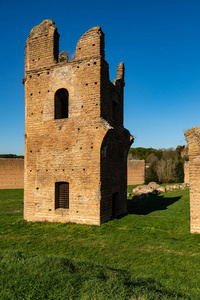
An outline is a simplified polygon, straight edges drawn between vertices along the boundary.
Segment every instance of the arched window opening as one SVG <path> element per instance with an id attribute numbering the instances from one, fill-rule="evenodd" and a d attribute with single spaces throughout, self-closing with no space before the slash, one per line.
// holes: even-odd
<path id="1" fill-rule="evenodd" d="M 56 182 L 55 185 L 55 209 L 60 208 L 70 209 L 69 208 L 69 183 L 67 182 Z"/>
<path id="2" fill-rule="evenodd" d="M 57 90 L 55 94 L 55 119 L 59 119 L 68 118 L 68 101 L 69 95 L 67 90 L 63 88 L 58 90 Z"/>

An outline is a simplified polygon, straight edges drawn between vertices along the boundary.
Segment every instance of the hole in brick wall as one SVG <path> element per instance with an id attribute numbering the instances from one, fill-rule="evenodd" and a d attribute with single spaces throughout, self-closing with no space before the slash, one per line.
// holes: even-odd
<path id="1" fill-rule="evenodd" d="M 50 92 L 50 90 L 47 91 Z"/>
<path id="2" fill-rule="evenodd" d="M 38 78 L 40 75 L 41 74 L 37 74 Z"/>
<path id="3" fill-rule="evenodd" d="M 32 96 L 34 94 L 32 93 L 29 95 Z"/>
<path id="4" fill-rule="evenodd" d="M 30 114 L 33 115 L 33 112 Z"/>
<path id="5" fill-rule="evenodd" d="M 71 170 L 74 171 L 74 169 Z"/>
<path id="6" fill-rule="evenodd" d="M 57 171 L 57 169 L 54 170 Z"/>
<path id="7" fill-rule="evenodd" d="M 32 170 L 29 171 L 32 172 Z"/>
<path id="8" fill-rule="evenodd" d="M 95 44 L 92 44 L 92 46 L 95 46 Z"/>
<path id="9" fill-rule="evenodd" d="M 47 72 L 47 75 L 49 75 L 49 72 Z"/>
<path id="10" fill-rule="evenodd" d="M 32 153 L 32 150 L 30 150 L 30 153 Z"/>
<path id="11" fill-rule="evenodd" d="M 39 90 L 39 95 L 41 93 Z"/>
<path id="12" fill-rule="evenodd" d="M 37 59 L 40 60 L 40 58 Z"/>
<path id="13" fill-rule="evenodd" d="M 83 171 L 85 171 L 85 168 L 83 168 Z"/>
<path id="14" fill-rule="evenodd" d="M 96 62 L 92 63 L 95 65 L 96 65 Z"/>
<path id="15" fill-rule="evenodd" d="M 78 128 L 78 132 L 80 129 L 81 128 Z"/>
<path id="16" fill-rule="evenodd" d="M 79 66 L 76 67 L 79 68 Z"/>
<path id="17" fill-rule="evenodd" d="M 68 148 L 65 149 L 68 150 Z"/>
<path id="18" fill-rule="evenodd" d="M 46 173 L 48 170 L 49 169 L 46 169 Z"/>
<path id="19" fill-rule="evenodd" d="M 84 84 L 87 86 L 88 86 L 88 83 Z"/>
<path id="20" fill-rule="evenodd" d="M 97 85 L 97 82 L 95 82 L 95 85 Z"/>
<path id="21" fill-rule="evenodd" d="M 39 170 L 36 171 L 39 172 Z"/>
<path id="22" fill-rule="evenodd" d="M 39 187 L 37 187 L 36 190 L 39 190 Z"/>
<path id="23" fill-rule="evenodd" d="M 98 106 L 98 104 L 95 105 Z"/>
<path id="24" fill-rule="evenodd" d="M 79 47 L 79 50 L 81 50 L 81 47 Z"/>
<path id="25" fill-rule="evenodd" d="M 43 114 L 43 111 L 41 111 L 41 114 Z"/>
<path id="26" fill-rule="evenodd" d="M 75 212 L 78 213 L 78 211 Z"/>
<path id="27" fill-rule="evenodd" d="M 29 78 L 32 78 L 32 75 L 30 75 Z"/>
<path id="28" fill-rule="evenodd" d="M 35 59 L 31 60 L 34 61 L 35 61 Z"/>
<path id="29" fill-rule="evenodd" d="M 91 149 L 93 149 L 93 146 L 91 146 Z"/>
<path id="30" fill-rule="evenodd" d="M 80 147 L 80 151 L 82 148 L 83 147 Z"/>
<path id="31" fill-rule="evenodd" d="M 98 127 L 95 128 L 98 129 Z"/>
<path id="32" fill-rule="evenodd" d="M 62 170 L 65 171 L 65 169 Z"/>
<path id="33" fill-rule="evenodd" d="M 89 62 L 88 65 L 89 66 L 90 66 Z"/>
<path id="34" fill-rule="evenodd" d="M 51 209 L 48 210 L 51 211 Z"/>
<path id="35" fill-rule="evenodd" d="M 80 107 L 83 108 L 83 105 Z"/>

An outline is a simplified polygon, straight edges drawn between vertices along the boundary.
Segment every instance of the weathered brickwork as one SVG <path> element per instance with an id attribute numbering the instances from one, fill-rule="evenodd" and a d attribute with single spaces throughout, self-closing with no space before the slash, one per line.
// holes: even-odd
<path id="1" fill-rule="evenodd" d="M 140 184 L 144 184 L 145 180 L 145 160 L 129 160 L 127 163 L 127 184 L 129 185 Z"/>
<path id="2" fill-rule="evenodd" d="M 24 161 L 25 160 L 21 159 L 0 158 L 0 189 L 20 189 L 24 187 Z"/>
<path id="3" fill-rule="evenodd" d="M 184 183 L 189 183 L 189 161 L 185 161 L 184 164 Z"/>
<path id="4" fill-rule="evenodd" d="M 185 136 L 188 144 L 189 150 L 189 173 L 190 193 L 190 224 L 191 232 L 194 233 L 200 233 L 200 127 L 195 127 L 185 132 Z"/>
<path id="5" fill-rule="evenodd" d="M 127 153 L 133 139 L 128 131 L 123 126 L 123 105 L 124 67 L 123 63 L 119 63 L 116 80 L 112 84 L 109 80 L 108 66 L 104 56 L 104 34 L 100 27 L 95 27 L 86 32 L 80 39 L 77 44 L 74 60 L 69 60 L 67 53 L 63 52 L 59 55 L 59 37 L 56 26 L 52 20 L 45 20 L 39 25 L 33 28 L 27 40 L 25 48 L 25 77 L 23 81 L 25 86 L 25 170 L 24 193 L 24 218 L 29 221 L 73 222 L 98 225 L 127 212 L 126 194 L 127 176 Z"/>

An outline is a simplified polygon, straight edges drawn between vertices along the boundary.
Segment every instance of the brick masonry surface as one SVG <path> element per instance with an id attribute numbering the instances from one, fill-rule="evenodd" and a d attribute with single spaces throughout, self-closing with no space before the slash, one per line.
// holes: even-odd
<path id="1" fill-rule="evenodd" d="M 0 159 L 0 189 L 24 188 L 24 160 L 22 159 L 6 159 L 2 158 L 4 159 Z M 145 181 L 145 161 L 143 160 L 132 160 L 127 162 L 127 184 L 130 185 L 139 184 L 143 184 Z M 189 183 L 189 162 L 185 162 L 184 168 L 185 172 L 185 182 Z"/>
<path id="2" fill-rule="evenodd" d="M 0 158 L 0 189 L 20 189 L 24 188 L 24 161 L 25 160 L 21 159 Z"/>
<path id="3" fill-rule="evenodd" d="M 189 161 L 185 161 L 184 164 L 184 183 L 189 183 Z"/>
<path id="4" fill-rule="evenodd" d="M 11 189 L 18 188 L 23 189 L 24 187 L 24 159 L 16 159 L 0 158 L 0 189 Z M 145 165 L 144 160 L 130 160 L 132 161 L 127 161 L 127 184 L 130 185 L 139 184 L 143 184 L 145 181 Z M 189 183 L 189 162 L 185 162 L 184 168 L 185 172 L 185 182 Z"/>
<path id="5" fill-rule="evenodd" d="M 185 132 L 185 136 L 188 144 L 189 150 L 189 172 L 190 194 L 190 228 L 192 233 L 200 233 L 200 127 L 195 127 L 191 129 L 190 129 Z"/>
<path id="6" fill-rule="evenodd" d="M 78 41 L 74 59 L 69 61 L 67 53 L 63 52 L 59 55 L 59 36 L 55 23 L 51 20 L 45 20 L 39 25 L 33 28 L 28 37 L 25 47 L 25 77 L 23 81 L 25 88 L 25 167 L 24 190 L 24 218 L 29 221 L 73 222 L 77 223 L 98 225 L 127 212 L 126 188 L 127 184 L 127 155 L 129 148 L 133 141 L 128 130 L 123 127 L 123 100 L 124 78 L 124 64 L 120 63 L 117 70 L 117 76 L 112 84 L 109 80 L 108 64 L 105 60 L 104 47 L 104 34 L 99 26 L 95 27 L 86 32 Z"/>
<path id="7" fill-rule="evenodd" d="M 144 184 L 145 180 L 145 160 L 128 160 L 127 165 L 127 184 L 130 185 L 140 184 Z"/>

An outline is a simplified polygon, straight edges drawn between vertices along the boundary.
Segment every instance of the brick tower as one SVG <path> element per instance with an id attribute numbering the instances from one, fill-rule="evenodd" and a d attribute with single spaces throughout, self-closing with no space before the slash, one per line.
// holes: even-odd
<path id="1" fill-rule="evenodd" d="M 73 60 L 69 60 L 66 52 L 59 53 L 59 36 L 55 23 L 51 20 L 46 20 L 32 29 L 25 45 L 25 77 L 23 81 L 25 86 L 25 173 L 24 196 L 24 218 L 28 221 L 72 222 L 98 225 L 127 212 L 126 194 L 127 174 L 127 156 L 128 150 L 133 140 L 128 130 L 123 127 L 123 105 L 124 67 L 123 62 L 119 64 L 116 78 L 112 84 L 109 80 L 108 64 L 105 60 L 104 49 L 104 34 L 99 26 L 95 27 L 86 32 L 77 43 L 75 56 Z"/>

